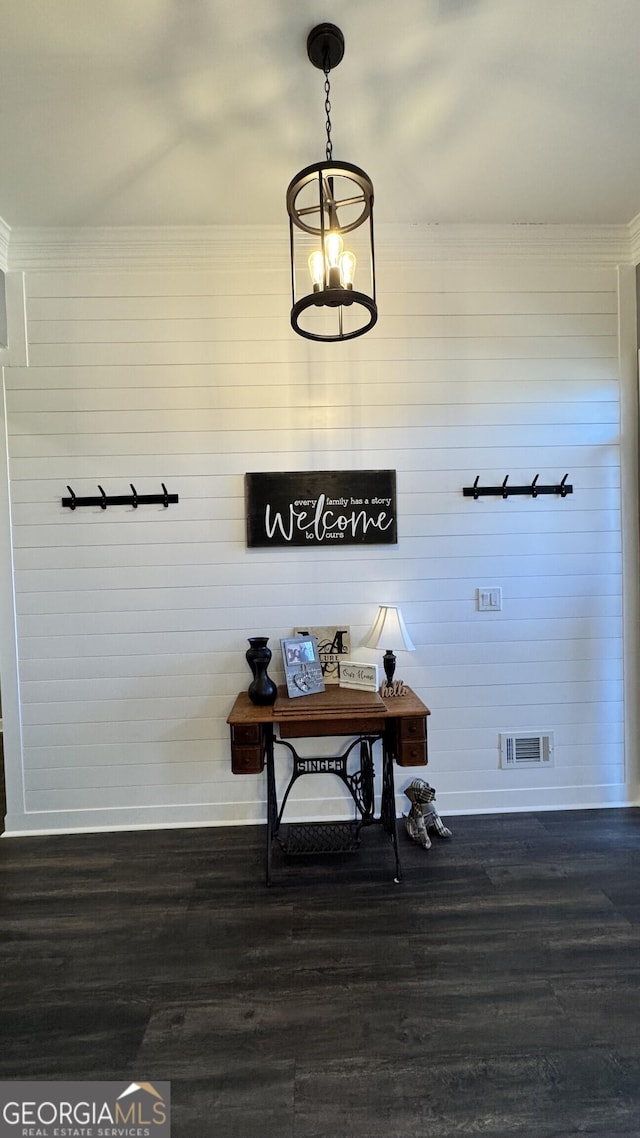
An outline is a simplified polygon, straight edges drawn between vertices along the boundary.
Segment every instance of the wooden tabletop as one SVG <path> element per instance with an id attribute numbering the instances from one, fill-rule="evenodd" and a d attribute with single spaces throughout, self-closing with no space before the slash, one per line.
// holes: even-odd
<path id="1" fill-rule="evenodd" d="M 365 692 L 342 688 L 338 685 L 327 685 L 324 692 L 290 699 L 285 685 L 279 687 L 275 705 L 264 707 L 255 706 L 250 700 L 246 691 L 238 695 L 226 721 L 232 725 L 266 723 L 313 722 L 321 720 L 350 720 L 356 717 L 391 718 L 423 717 L 430 714 L 429 709 L 410 688 L 406 688 L 403 696 L 382 698 L 378 692 Z"/>

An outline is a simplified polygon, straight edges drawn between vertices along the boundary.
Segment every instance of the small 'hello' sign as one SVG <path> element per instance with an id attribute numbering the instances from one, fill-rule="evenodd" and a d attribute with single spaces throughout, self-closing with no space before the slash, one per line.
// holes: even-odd
<path id="1" fill-rule="evenodd" d="M 341 546 L 397 543 L 396 474 L 395 470 L 365 470 L 359 471 L 288 472 L 245 473 L 247 541 L 249 547 L 282 546 Z"/>

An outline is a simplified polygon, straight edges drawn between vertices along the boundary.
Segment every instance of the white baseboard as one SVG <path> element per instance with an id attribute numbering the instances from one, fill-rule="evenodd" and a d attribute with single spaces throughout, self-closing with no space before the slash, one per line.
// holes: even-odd
<path id="1" fill-rule="evenodd" d="M 212 817 L 211 807 L 190 808 L 190 816 L 170 817 L 170 807 L 154 810 L 155 817 L 143 819 L 140 811 L 61 812 L 57 817 L 45 813 L 6 817 L 4 838 L 17 838 L 27 836 L 50 836 L 63 834 L 125 832 L 164 829 L 239 827 L 265 824 L 267 805 L 263 802 L 249 813 L 245 804 L 228 804 L 220 809 L 219 817 Z M 495 794 L 438 794 L 436 801 L 439 812 L 447 818 L 455 816 L 481 816 L 532 812 L 539 813 L 591 809 L 617 809 L 639 806 L 638 787 L 629 788 L 628 794 L 619 786 L 582 787 L 580 795 L 576 795 L 575 788 L 556 788 L 539 793 L 505 792 L 501 799 Z M 345 809 L 345 801 L 341 799 L 304 799 L 292 804 L 285 820 L 299 823 L 315 821 L 344 821 L 353 819 L 353 809 Z M 407 800 L 400 792 L 396 797 L 396 813 L 399 818 L 407 809 Z M 112 820 L 104 816 L 111 814 Z"/>

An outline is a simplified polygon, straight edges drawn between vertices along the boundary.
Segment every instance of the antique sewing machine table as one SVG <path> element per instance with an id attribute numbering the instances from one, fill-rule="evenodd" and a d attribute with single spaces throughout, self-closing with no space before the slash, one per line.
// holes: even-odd
<path id="1" fill-rule="evenodd" d="M 245 691 L 239 694 L 228 717 L 231 739 L 232 771 L 237 774 L 259 774 L 266 768 L 267 787 L 266 882 L 271 883 L 272 851 L 275 840 L 287 854 L 353 851 L 358 848 L 361 826 L 380 823 L 391 839 L 395 860 L 395 881 L 401 880 L 401 870 L 397 834 L 394 775 L 394 762 L 405 767 L 427 765 L 427 718 L 429 710 L 410 688 L 401 696 L 383 698 L 378 692 L 362 692 L 331 685 L 322 693 L 290 699 L 282 686 L 273 706 L 259 707 L 252 704 Z M 346 787 L 354 803 L 354 821 L 348 822 L 283 823 L 283 816 L 291 789 L 300 776 L 328 773 L 337 776 Z M 353 737 L 340 755 L 304 757 L 298 754 L 290 739 L 330 737 Z M 292 759 L 291 777 L 279 805 L 276 790 L 274 744 L 286 747 Z M 380 740 L 382 749 L 382 780 L 380 810 L 376 816 L 374 786 L 374 746 Z"/>

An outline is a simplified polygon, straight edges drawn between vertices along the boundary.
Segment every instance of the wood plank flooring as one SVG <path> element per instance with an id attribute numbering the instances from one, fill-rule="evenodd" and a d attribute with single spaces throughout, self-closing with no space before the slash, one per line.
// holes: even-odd
<path id="1" fill-rule="evenodd" d="M 16 839 L 0 841 L 0 960 L 2 993 L 0 1079 L 168 1079 L 172 1082 L 173 1138 L 455 1138 L 475 1134 L 488 1138 L 638 1138 L 640 1128 L 640 809 L 450 818 L 454 838 L 425 851 L 400 834 L 405 880 L 393 885 L 391 845 L 378 827 L 365 832 L 359 854 L 293 859 L 275 855 L 273 888 L 263 885 L 263 828 L 194 829 Z"/>

